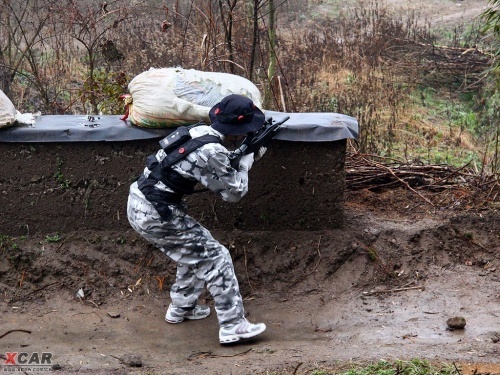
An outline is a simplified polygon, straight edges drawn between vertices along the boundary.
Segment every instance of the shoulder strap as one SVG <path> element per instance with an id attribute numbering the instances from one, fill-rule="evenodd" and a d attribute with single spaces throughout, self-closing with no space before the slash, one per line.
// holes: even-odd
<path id="1" fill-rule="evenodd" d="M 191 139 L 191 134 L 190 136 L 189 130 L 195 127 L 202 125 L 207 125 L 203 122 L 199 122 L 188 126 L 183 126 L 179 127 L 174 131 L 159 141 L 161 147 L 167 154 L 176 148 L 182 145 L 190 139 Z"/>
<path id="2" fill-rule="evenodd" d="M 190 139 L 175 149 L 170 151 L 165 158 L 161 162 L 163 169 L 171 166 L 179 161 L 184 158 L 192 152 L 206 144 L 213 143 L 220 143 L 220 138 L 212 135 L 203 135 L 203 136 L 195 138 Z"/>

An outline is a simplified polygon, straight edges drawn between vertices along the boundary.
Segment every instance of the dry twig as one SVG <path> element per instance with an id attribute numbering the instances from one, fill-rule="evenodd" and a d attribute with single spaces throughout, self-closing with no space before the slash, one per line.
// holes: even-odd
<path id="1" fill-rule="evenodd" d="M 346 188 L 352 190 L 369 189 L 373 190 L 403 187 L 411 191 L 432 206 L 436 205 L 430 198 L 440 193 L 456 192 L 459 198 L 451 195 L 451 199 L 472 199 L 483 193 L 484 201 L 494 201 L 500 193 L 500 181 L 497 175 L 486 175 L 484 171 L 477 173 L 467 164 L 458 168 L 447 165 L 425 165 L 400 161 L 390 158 L 384 158 L 379 156 L 357 153 L 348 153 L 346 160 Z M 445 202 L 446 197 L 437 203 Z"/>
<path id="2" fill-rule="evenodd" d="M 384 290 L 367 292 L 363 292 L 363 295 L 371 295 L 387 293 L 399 292 L 404 291 L 415 290 L 419 289 L 421 290 L 425 290 L 425 286 L 414 286 L 416 287 L 411 287 L 399 288 Z"/>
<path id="3" fill-rule="evenodd" d="M 10 330 L 5 333 L 1 335 L 0 334 L 0 339 L 6 336 L 11 333 L 16 332 L 22 332 L 26 333 L 31 334 L 31 331 L 22 329 L 12 329 L 14 330 Z"/>
<path id="4" fill-rule="evenodd" d="M 198 359 L 211 358 L 223 358 L 234 357 L 244 355 L 248 353 L 253 349 L 251 348 L 247 350 L 239 353 L 228 355 L 218 355 L 214 354 L 210 351 L 206 352 L 201 352 L 195 353 L 189 356 L 188 360 Z"/>

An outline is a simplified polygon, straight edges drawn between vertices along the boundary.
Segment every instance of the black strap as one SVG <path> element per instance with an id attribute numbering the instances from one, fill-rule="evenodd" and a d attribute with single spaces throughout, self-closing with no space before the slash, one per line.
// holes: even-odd
<path id="1" fill-rule="evenodd" d="M 162 160 L 161 164 L 162 168 L 167 168 L 178 162 L 197 149 L 207 144 L 212 143 L 220 143 L 220 138 L 216 136 L 210 135 L 206 135 L 191 139 L 174 150 L 173 150 Z"/>
<path id="2" fill-rule="evenodd" d="M 183 194 L 190 194 L 197 192 L 205 191 L 205 189 L 195 191 L 194 188 L 197 182 L 184 177 L 171 168 L 173 164 L 181 160 L 197 149 L 209 143 L 220 143 L 220 138 L 212 135 L 205 135 L 190 140 L 171 150 L 159 164 L 155 155 L 150 155 L 145 162 L 150 172 L 147 178 L 143 173 L 138 181 L 139 188 L 159 213 L 163 220 L 167 221 L 171 219 L 172 215 L 168 204 L 181 204 Z M 174 193 L 167 192 L 158 190 L 155 185 L 160 180 L 171 189 Z"/>

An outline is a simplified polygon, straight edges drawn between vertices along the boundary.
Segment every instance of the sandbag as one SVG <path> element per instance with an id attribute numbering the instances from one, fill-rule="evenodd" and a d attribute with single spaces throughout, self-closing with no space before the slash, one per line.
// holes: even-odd
<path id="1" fill-rule="evenodd" d="M 16 116 L 17 112 L 13 104 L 10 99 L 6 96 L 4 92 L 0 90 L 0 128 L 8 127 L 14 125 L 16 121 Z"/>
<path id="2" fill-rule="evenodd" d="M 262 102 L 259 90 L 252 82 L 240 76 L 225 73 L 213 72 L 205 72 L 192 69 L 188 70 L 179 67 L 173 68 L 150 69 L 134 77 L 128 85 L 129 95 L 124 97 L 127 108 L 127 116 L 134 125 L 151 128 L 177 127 L 183 125 L 191 124 L 201 121 L 209 122 L 208 111 L 226 96 L 232 94 L 239 94 L 251 98 L 257 107 L 261 108 Z"/>

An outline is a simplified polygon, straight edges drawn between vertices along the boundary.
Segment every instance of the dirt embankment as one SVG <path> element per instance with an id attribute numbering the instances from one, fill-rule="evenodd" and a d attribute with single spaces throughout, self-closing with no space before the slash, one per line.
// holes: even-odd
<path id="1" fill-rule="evenodd" d="M 329 230 L 225 231 L 215 230 L 214 235 L 232 251 L 250 321 L 265 321 L 269 330 L 258 340 L 231 347 L 221 347 L 218 343 L 216 318 L 168 326 L 163 320 L 168 301 L 168 289 L 175 275 L 174 264 L 131 231 L 91 231 L 63 233 L 58 242 L 42 237 L 16 240 L 3 255 L 9 259 L 0 266 L 3 325 L 0 335 L 12 329 L 23 329 L 31 332 L 13 332 L 0 339 L 5 351 L 50 351 L 62 372 L 169 374 L 216 373 L 249 374 L 277 370 L 292 374 L 299 366 L 303 374 L 308 369 L 335 366 L 348 362 L 419 358 L 456 364 L 471 374 L 489 366 L 489 373 L 498 373 L 500 364 L 500 216 L 497 209 L 458 211 L 437 210 L 427 205 L 411 191 L 397 190 L 381 192 L 360 191 L 347 193 L 345 224 L 342 228 Z M 467 324 L 464 330 L 449 330 L 445 321 L 454 316 L 465 317 Z M 212 306 L 211 297 L 204 295 L 205 302 Z M 81 288 L 84 298 L 75 295 Z"/>

